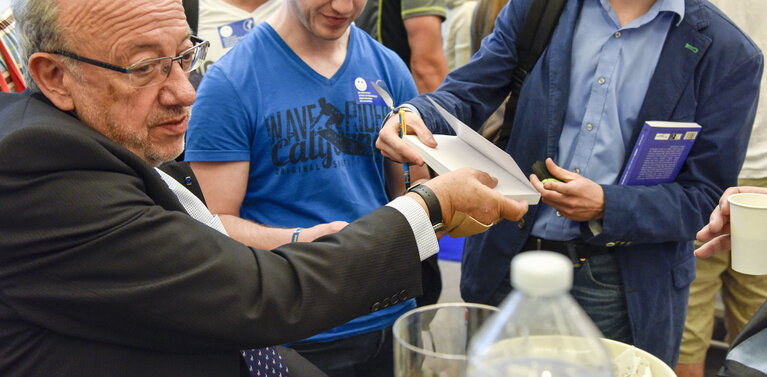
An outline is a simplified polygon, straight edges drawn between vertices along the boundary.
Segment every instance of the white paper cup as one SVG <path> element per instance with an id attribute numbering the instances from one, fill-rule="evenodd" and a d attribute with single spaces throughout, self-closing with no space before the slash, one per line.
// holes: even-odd
<path id="1" fill-rule="evenodd" d="M 730 204 L 731 260 L 733 270 L 751 275 L 762 275 L 767 274 L 767 195 L 754 193 L 739 193 L 727 197 Z"/>

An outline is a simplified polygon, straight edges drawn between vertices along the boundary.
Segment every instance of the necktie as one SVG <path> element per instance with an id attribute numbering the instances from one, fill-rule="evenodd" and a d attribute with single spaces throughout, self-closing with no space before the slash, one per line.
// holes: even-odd
<path id="1" fill-rule="evenodd" d="M 206 206 L 190 191 L 184 187 L 172 177 L 158 169 L 155 169 L 171 190 L 177 197 L 182 205 L 191 217 L 215 229 L 224 234 L 227 234 L 225 229 L 220 219 L 216 216 L 210 213 Z M 246 350 L 241 351 L 242 356 L 248 368 L 251 377 L 289 377 L 289 372 L 287 367 L 283 362 L 276 350 L 270 347 L 264 347 L 266 348 Z"/>
<path id="2" fill-rule="evenodd" d="M 285 366 L 280 356 L 275 350 L 274 348 L 266 347 L 267 348 L 246 350 L 241 351 L 242 356 L 248 368 L 251 377 L 289 377 L 287 366 Z"/>

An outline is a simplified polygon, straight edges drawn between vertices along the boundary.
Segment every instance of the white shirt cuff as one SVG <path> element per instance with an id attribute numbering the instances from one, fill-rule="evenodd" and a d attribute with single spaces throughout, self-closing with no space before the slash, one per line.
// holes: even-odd
<path id="1" fill-rule="evenodd" d="M 439 245 L 434 231 L 429 218 L 422 206 L 415 200 L 406 196 L 400 196 L 386 205 L 401 212 L 407 220 L 415 237 L 419 253 L 420 259 L 422 261 L 436 254 L 439 250 Z"/>

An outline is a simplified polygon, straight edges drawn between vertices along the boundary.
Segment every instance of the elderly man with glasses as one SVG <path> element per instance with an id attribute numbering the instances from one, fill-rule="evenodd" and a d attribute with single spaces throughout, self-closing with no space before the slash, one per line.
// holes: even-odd
<path id="1" fill-rule="evenodd" d="M 176 57 L 162 57 L 144 60 L 131 65 L 128 67 L 123 67 L 92 59 L 87 58 L 65 50 L 60 50 L 48 51 L 51 53 L 67 57 L 75 60 L 129 75 L 130 85 L 136 88 L 141 88 L 161 83 L 167 79 L 170 74 L 173 62 L 177 62 L 185 73 L 187 73 L 197 68 L 204 58 L 209 47 L 209 41 L 202 40 L 195 36 L 189 36 L 193 46 L 183 51 Z"/>
<path id="2" fill-rule="evenodd" d="M 103 0 L 14 0 L 14 11 L 22 33 L 31 89 L 22 94 L 0 94 L 0 230 L 0 376 L 243 376 L 249 373 L 240 350 L 297 340 L 343 323 L 394 300 L 406 300 L 421 294 L 420 261 L 437 252 L 435 229 L 451 225 L 455 211 L 462 211 L 485 223 L 522 217 L 527 205 L 509 200 L 490 188 L 496 180 L 483 173 L 468 169 L 439 177 L 424 184 L 426 194 L 409 193 L 344 228 L 341 232 L 307 243 L 290 244 L 270 251 L 252 249 L 222 234 L 222 224 L 184 187 L 195 182 L 192 174 L 176 183 L 153 168 L 176 157 L 182 151 L 190 107 L 196 96 L 186 76 L 204 58 L 206 43 L 191 40 L 180 0 L 138 0 L 130 2 Z"/>

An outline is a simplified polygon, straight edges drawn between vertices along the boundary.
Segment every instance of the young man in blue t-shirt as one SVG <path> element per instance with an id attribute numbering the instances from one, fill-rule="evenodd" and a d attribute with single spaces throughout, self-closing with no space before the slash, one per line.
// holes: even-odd
<path id="1" fill-rule="evenodd" d="M 389 91 L 397 104 L 418 94 L 406 65 L 397 56 L 351 24 L 364 6 L 365 1 L 323 2 L 304 0 L 287 0 L 275 14 L 257 27 L 208 70 L 198 92 L 189 126 L 186 155 L 199 179 L 210 210 L 219 215 L 230 235 L 244 243 L 265 248 L 294 241 L 308 241 L 333 231 L 388 202 L 387 194 L 404 192 L 402 166 L 385 160 L 374 144 L 381 124 L 389 110 L 372 86 L 374 81 Z M 329 331 L 293 344 L 295 349 L 331 376 L 392 376 L 391 325 L 397 317 L 416 305 L 410 300 L 356 319 Z M 413 171 L 413 180 L 426 174 L 424 170 Z M 255 222 L 259 224 L 257 233 L 252 231 Z"/>

